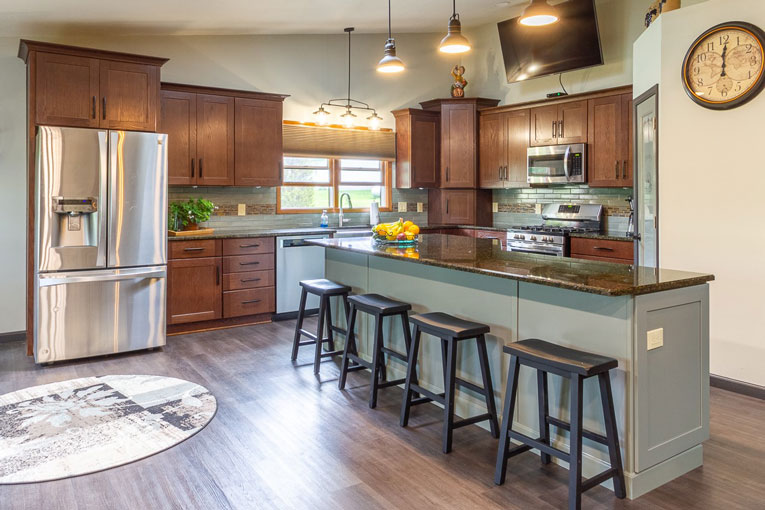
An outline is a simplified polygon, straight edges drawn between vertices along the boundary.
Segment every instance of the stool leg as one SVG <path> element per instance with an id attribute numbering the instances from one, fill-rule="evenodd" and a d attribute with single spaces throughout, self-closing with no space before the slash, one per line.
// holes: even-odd
<path id="1" fill-rule="evenodd" d="M 412 341 L 409 321 L 407 312 L 402 312 L 401 315 L 404 338 L 407 357 L 408 358 L 410 354 Z M 415 368 L 414 384 L 418 384 L 418 380 L 416 370 L 416 366 Z M 413 391 L 413 398 L 419 398 L 419 393 Z"/>
<path id="2" fill-rule="evenodd" d="M 324 321 L 326 313 L 326 309 L 328 304 L 328 296 L 321 296 L 320 301 L 320 307 L 318 317 L 318 323 L 316 337 L 314 364 L 314 374 L 319 374 L 320 368 L 321 355 L 324 326 Z"/>
<path id="3" fill-rule="evenodd" d="M 412 382 L 416 377 L 416 369 L 421 333 L 419 328 L 415 323 L 413 337 L 410 351 L 408 356 L 407 373 L 403 397 L 400 421 L 400 427 L 407 427 L 410 413 L 412 392 L 410 388 Z"/>
<path id="4" fill-rule="evenodd" d="M 583 408 L 583 398 L 582 394 L 583 386 L 583 381 L 582 377 L 576 374 L 572 374 L 571 379 L 570 416 L 570 428 L 569 479 L 569 510 L 581 510 L 581 489 L 582 481 L 581 477 L 582 465 L 582 430 Z"/>
<path id="5" fill-rule="evenodd" d="M 485 339 L 485 335 L 481 335 L 476 339 L 477 343 L 479 360 L 487 409 L 487 411 L 490 415 L 490 428 L 492 437 L 497 438 L 499 435 L 498 431 L 497 414 L 494 396 L 487 351 Z"/>
<path id="6" fill-rule="evenodd" d="M 327 344 L 327 351 L 335 351 L 334 342 L 334 337 L 332 328 L 333 324 L 332 321 L 331 306 L 331 302 L 329 296 L 327 302 L 325 309 L 326 314 L 327 334 L 328 343 Z"/>
<path id="7" fill-rule="evenodd" d="M 550 428 L 547 419 L 549 415 L 547 372 L 537 369 L 538 402 L 538 406 L 540 434 L 541 441 L 550 446 Z M 541 451 L 540 454 L 542 464 L 549 464 L 551 460 L 550 455 Z"/>
<path id="8" fill-rule="evenodd" d="M 447 344 L 447 340 L 441 339 L 442 363 L 442 371 L 444 383 L 445 388 L 447 384 L 447 374 L 448 368 L 447 361 L 448 355 Z"/>
<path id="9" fill-rule="evenodd" d="M 375 408 L 377 404 L 377 397 L 379 381 L 378 375 L 381 371 L 380 365 L 382 361 L 382 343 L 383 325 L 382 327 L 383 317 L 380 315 L 375 315 L 375 330 L 373 342 L 373 346 L 371 378 L 369 405 L 370 408 Z"/>
<path id="10" fill-rule="evenodd" d="M 444 420 L 443 427 L 443 453 L 450 453 L 452 447 L 452 443 L 454 416 L 454 409 L 456 374 L 457 341 L 453 339 L 449 339 L 447 349 L 447 369 L 445 391 Z"/>
<path id="11" fill-rule="evenodd" d="M 302 288 L 301 296 L 297 319 L 296 324 L 296 328 L 293 343 L 291 358 L 293 361 L 297 359 L 299 344 L 304 317 L 307 297 L 307 290 L 304 288 Z"/>
<path id="12" fill-rule="evenodd" d="M 502 485 L 505 481 L 508 456 L 508 450 L 510 442 L 509 432 L 512 427 L 518 382 L 520 364 L 519 359 L 515 356 L 511 356 L 511 360 L 506 387 L 503 412 L 503 419 L 501 427 L 495 472 L 495 477 L 494 481 L 496 485 Z"/>
<path id="13" fill-rule="evenodd" d="M 347 327 L 347 333 L 341 366 L 341 371 L 339 381 L 339 389 L 344 390 L 346 382 L 349 363 L 348 353 L 356 354 L 354 329 L 357 311 L 355 307 L 351 305 L 348 312 Z"/>
<path id="14" fill-rule="evenodd" d="M 608 440 L 608 444 L 611 467 L 617 469 L 617 473 L 614 477 L 614 492 L 617 498 L 622 499 L 626 497 L 626 493 L 622 463 L 618 437 L 612 393 L 609 373 L 605 372 L 598 375 L 606 428 L 606 436 Z"/>

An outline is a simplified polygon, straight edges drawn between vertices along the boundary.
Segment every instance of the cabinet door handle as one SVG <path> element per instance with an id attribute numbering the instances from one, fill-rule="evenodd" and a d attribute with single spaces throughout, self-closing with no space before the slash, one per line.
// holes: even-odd
<path id="1" fill-rule="evenodd" d="M 627 179 L 627 170 L 626 172 L 627 166 L 627 160 L 624 160 L 623 163 L 623 169 L 622 174 L 623 178 Z"/>
<path id="2" fill-rule="evenodd" d="M 447 182 L 451 179 L 449 179 L 450 175 L 450 170 L 448 166 L 446 168 L 446 180 Z"/>
<path id="3" fill-rule="evenodd" d="M 280 184 L 283 183 L 283 163 L 284 162 L 280 161 L 278 167 L 279 177 L 278 179 Z"/>
<path id="4" fill-rule="evenodd" d="M 245 248 L 258 247 L 261 245 L 258 243 L 253 243 L 255 244 L 239 245 L 240 248 Z"/>
<path id="5" fill-rule="evenodd" d="M 92 96 L 92 118 L 95 119 L 96 119 L 96 96 Z"/>
<path id="6" fill-rule="evenodd" d="M 450 213 L 449 212 L 449 199 L 447 199 L 446 202 L 446 214 Z"/>
<path id="7" fill-rule="evenodd" d="M 617 159 L 615 162 L 615 178 L 618 179 L 619 177 L 619 162 Z"/>
<path id="8" fill-rule="evenodd" d="M 251 278 L 247 279 L 240 279 L 240 282 L 243 283 L 258 281 L 262 280 L 260 279 L 262 278 Z"/>
<path id="9" fill-rule="evenodd" d="M 202 247 L 188 247 L 183 249 L 185 250 L 183 251 L 190 252 L 202 251 L 206 248 Z"/>
<path id="10" fill-rule="evenodd" d="M 193 178 L 195 174 L 195 162 L 193 157 L 191 160 L 191 177 Z"/>
<path id="11" fill-rule="evenodd" d="M 221 275 L 222 269 L 220 263 L 217 267 L 216 276 L 216 285 L 218 285 L 219 286 L 221 282 Z"/>
<path id="12" fill-rule="evenodd" d="M 502 166 L 498 166 L 498 180 L 502 180 Z"/>
<path id="13" fill-rule="evenodd" d="M 556 138 L 558 136 L 556 135 L 557 129 L 557 123 L 554 119 L 554 121 L 552 121 L 552 138 Z"/>
<path id="14" fill-rule="evenodd" d="M 558 122 L 559 126 L 559 130 L 558 128 L 559 134 L 557 135 L 561 138 L 565 137 L 564 136 L 564 122 L 565 121 L 561 120 Z"/>
<path id="15" fill-rule="evenodd" d="M 504 180 L 508 180 L 508 167 L 506 164 L 504 167 Z"/>
<path id="16" fill-rule="evenodd" d="M 241 304 L 248 304 L 257 303 L 261 301 L 260 299 L 256 299 L 252 300 L 242 301 Z"/>
<path id="17" fill-rule="evenodd" d="M 203 160 L 201 157 L 199 160 L 199 178 L 202 178 L 203 174 Z"/>
<path id="18" fill-rule="evenodd" d="M 103 97 L 102 98 L 102 119 L 105 120 L 106 120 L 106 100 L 105 96 Z"/>
<path id="19" fill-rule="evenodd" d="M 593 246 L 593 248 L 594 250 L 607 251 L 613 252 L 614 250 L 613 248 L 607 247 Z"/>
<path id="20" fill-rule="evenodd" d="M 257 265 L 261 262 L 257 261 L 253 261 L 255 262 L 239 262 L 240 267 L 241 266 L 253 265 Z"/>

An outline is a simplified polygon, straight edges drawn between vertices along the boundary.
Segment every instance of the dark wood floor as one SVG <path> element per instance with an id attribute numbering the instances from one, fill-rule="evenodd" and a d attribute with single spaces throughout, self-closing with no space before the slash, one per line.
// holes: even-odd
<path id="1" fill-rule="evenodd" d="M 367 372 L 350 374 L 347 392 L 337 391 L 337 363 L 325 361 L 319 380 L 313 376 L 309 348 L 301 353 L 297 366 L 289 362 L 290 340 L 295 322 L 286 322 L 172 337 L 163 351 L 57 364 L 47 368 L 36 367 L 18 342 L 0 344 L 0 394 L 33 385 L 92 375 L 117 374 L 157 374 L 184 378 L 208 387 L 219 400 L 218 415 L 204 431 L 170 450 L 129 465 L 86 476 L 39 484 L 0 486 L 0 508 L 38 509 L 262 509 L 377 509 L 388 508 L 413 509 L 544 509 L 565 508 L 567 471 L 555 465 L 541 466 L 537 456 L 529 453 L 510 460 L 506 485 L 497 488 L 492 481 L 497 442 L 485 430 L 472 426 L 456 431 L 452 455 L 441 454 L 439 409 L 428 405 L 416 408 L 407 430 L 398 426 L 401 389 L 382 390 L 377 410 L 367 409 Z M 704 445 L 705 465 L 635 501 L 617 500 L 601 486 L 584 494 L 583 508 L 676 509 L 765 509 L 765 402 L 712 388 L 711 401 L 711 439 Z"/>

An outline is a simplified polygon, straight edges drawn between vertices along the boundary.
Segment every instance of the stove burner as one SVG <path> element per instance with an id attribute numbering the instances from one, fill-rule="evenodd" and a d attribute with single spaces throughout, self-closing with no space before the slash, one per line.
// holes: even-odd
<path id="1" fill-rule="evenodd" d="M 514 227 L 510 230 L 515 230 L 546 233 L 552 234 L 563 235 L 574 233 L 596 233 L 601 230 L 597 228 L 579 227 L 565 227 L 541 225 L 536 225 L 534 226 L 524 226 Z"/>

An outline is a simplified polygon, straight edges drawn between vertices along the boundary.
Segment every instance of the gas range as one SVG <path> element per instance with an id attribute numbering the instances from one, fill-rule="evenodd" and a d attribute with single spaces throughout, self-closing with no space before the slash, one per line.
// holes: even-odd
<path id="1" fill-rule="evenodd" d="M 603 228 L 603 206 L 592 204 L 575 205 L 569 204 L 549 204 L 543 207 L 542 215 L 544 223 L 540 225 L 513 227 L 507 231 L 507 251 L 543 254 L 558 256 L 569 256 L 569 234 L 574 233 L 594 233 L 601 232 Z"/>

